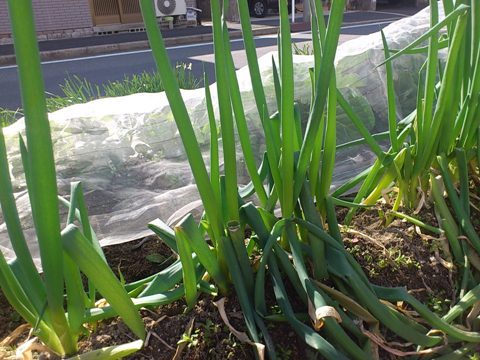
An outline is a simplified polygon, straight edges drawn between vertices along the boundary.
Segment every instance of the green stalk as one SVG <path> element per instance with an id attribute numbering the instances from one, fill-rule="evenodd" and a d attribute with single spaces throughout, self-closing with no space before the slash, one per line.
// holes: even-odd
<path id="1" fill-rule="evenodd" d="M 438 34 L 434 33 L 429 40 L 425 85 L 424 104 L 423 109 L 422 120 L 423 120 L 421 129 L 425 132 L 420 132 L 418 138 L 417 142 L 424 141 L 429 135 L 429 131 L 431 124 L 434 105 L 434 99 L 435 93 L 434 91 L 437 80 L 438 45 Z M 430 7 L 430 26 L 433 27 L 438 23 L 438 6 L 437 2 L 433 1 Z"/>
<path id="2" fill-rule="evenodd" d="M 430 225 L 418 219 L 400 212 L 394 211 L 390 211 L 389 214 L 391 214 L 399 218 L 406 220 L 411 223 L 424 229 L 434 234 L 440 235 L 444 232 L 440 229 L 436 227 Z"/>
<path id="3" fill-rule="evenodd" d="M 207 112 L 209 121 L 210 133 L 210 178 L 212 189 L 216 197 L 216 201 L 219 207 L 221 201 L 220 196 L 221 198 L 220 181 L 219 183 L 220 175 L 219 163 L 218 142 L 218 133 L 213 106 L 210 89 L 208 78 L 206 72 L 204 72 L 205 95 L 206 101 Z"/>
<path id="4" fill-rule="evenodd" d="M 396 127 L 397 127 L 396 118 L 397 118 L 396 111 L 395 94 L 393 76 L 393 69 L 392 60 L 385 63 L 386 68 L 387 90 L 388 116 L 389 131 L 390 137 L 390 142 L 393 150 L 396 154 L 399 151 L 400 147 L 397 136 Z M 381 33 L 384 50 L 385 59 L 388 59 L 390 57 L 390 53 L 387 41 L 384 33 L 382 29 Z"/>
<path id="5" fill-rule="evenodd" d="M 143 322 L 133 305 L 132 301 L 128 296 L 125 290 L 113 273 L 109 266 L 104 262 L 102 258 L 88 242 L 88 241 L 76 226 L 72 225 L 68 225 L 62 232 L 62 244 L 65 251 L 68 255 L 85 275 L 94 282 L 95 286 L 108 302 L 117 312 L 122 318 L 125 323 L 137 337 L 144 340 L 146 336 Z"/>
<path id="6" fill-rule="evenodd" d="M 225 184 L 225 189 L 228 196 L 222 200 L 226 206 L 227 220 L 239 220 L 239 215 L 238 210 L 239 206 L 237 197 L 232 195 L 237 193 L 237 182 L 236 155 L 233 119 L 232 113 L 230 93 L 224 90 L 229 88 L 226 67 L 222 25 L 220 5 L 220 1 L 211 1 L 212 27 L 214 43 L 215 70 L 217 86 L 217 92 L 219 107 L 222 139 L 224 162 Z M 223 6 L 225 11 L 228 4 L 224 0 Z"/>
<path id="7" fill-rule="evenodd" d="M 283 283 L 279 269 L 275 262 L 272 262 L 270 272 L 271 272 L 274 291 L 277 301 L 283 313 L 297 334 L 304 339 L 307 344 L 313 348 L 319 351 L 320 354 L 329 360 L 345 360 L 348 358 L 344 355 L 310 327 L 299 321 L 296 317 L 288 298 L 287 292 Z"/>
<path id="8" fill-rule="evenodd" d="M 131 299 L 131 303 L 132 302 L 135 309 L 139 310 L 146 307 L 155 307 L 169 304 L 180 299 L 185 296 L 185 290 L 183 285 L 180 285 L 172 290 L 165 293 L 158 293 L 154 295 L 147 296 L 139 298 L 135 298 Z M 103 320 L 109 318 L 114 317 L 118 315 L 117 311 L 111 306 L 108 306 L 100 308 L 87 309 L 85 317 L 87 322 L 91 323 Z"/>
<path id="9" fill-rule="evenodd" d="M 250 20 L 250 11 L 247 1 L 237 1 L 238 6 L 243 36 L 244 45 L 246 53 L 252 87 L 258 111 L 263 127 L 265 135 L 265 141 L 268 159 L 271 171 L 276 184 L 281 184 L 281 180 L 280 173 L 278 169 L 278 165 L 280 156 L 280 136 L 274 129 L 274 125 L 269 119 L 270 115 L 261 78 L 256 51 L 256 47 L 253 36 Z"/>
<path id="10" fill-rule="evenodd" d="M 228 223 L 228 231 L 231 241 L 232 246 L 235 252 L 236 256 L 245 285 L 245 287 L 249 294 L 253 294 L 254 282 L 254 278 L 252 269 L 250 264 L 250 260 L 247 253 L 245 245 L 245 238 L 243 229 L 238 222 L 233 221 Z"/>
<path id="11" fill-rule="evenodd" d="M 33 326 L 36 325 L 34 334 L 40 338 L 50 349 L 58 354 L 63 353 L 64 349 L 60 339 L 51 325 L 45 322 L 40 315 L 40 313 L 36 313 L 30 299 L 25 293 L 20 283 L 5 260 L 3 254 L 0 254 L 0 285 L 4 295 L 8 301 L 18 313 L 23 318 Z"/>
<path id="12" fill-rule="evenodd" d="M 469 217 L 466 212 L 462 204 L 457 195 L 451 178 L 449 174 L 448 165 L 444 155 L 442 155 L 437 157 L 437 160 L 440 166 L 441 171 L 444 182 L 449 198 L 451 204 L 455 212 L 458 221 L 471 243 L 475 250 L 480 253 L 480 238 L 472 224 Z"/>
<path id="13" fill-rule="evenodd" d="M 295 267 L 302 284 L 310 299 L 315 309 L 328 306 L 324 296 L 323 291 L 313 286 L 309 278 L 299 245 L 299 240 L 296 234 L 296 230 L 294 226 L 291 222 L 286 222 L 286 231 L 292 251 L 292 255 Z M 343 348 L 346 353 L 348 353 L 352 359 L 365 359 L 366 357 L 362 350 L 349 338 L 337 322 L 337 320 L 327 317 L 322 320 L 325 322 L 325 333 Z"/>
<path id="14" fill-rule="evenodd" d="M 26 282 L 23 287 L 25 292 L 32 295 L 29 296 L 34 306 L 37 313 L 41 313 L 46 300 L 46 296 L 45 289 L 32 258 L 22 229 L 13 193 L 13 189 L 9 173 L 9 167 L 4 139 L 2 130 L 0 128 L 0 190 L 0 203 L 4 220 L 14 252 L 25 276 Z"/>
<path id="15" fill-rule="evenodd" d="M 223 24 L 223 36 L 225 52 L 226 68 L 228 76 L 229 89 L 239 137 L 243 152 L 245 163 L 257 196 L 262 206 L 265 206 L 267 202 L 267 195 L 261 179 L 258 172 L 252 147 L 250 140 L 245 113 L 239 88 L 238 81 L 231 51 L 231 48 L 227 25 Z"/>
<path id="16" fill-rule="evenodd" d="M 451 118 L 446 115 L 453 109 L 455 105 L 452 94 L 450 90 L 456 83 L 456 69 L 458 57 L 458 53 L 461 48 L 467 22 L 467 18 L 466 14 L 462 14 L 458 19 L 453 38 L 449 51 L 449 54 L 445 70 L 435 111 L 430 128 L 424 130 L 429 132 L 425 140 L 425 144 L 419 152 L 419 156 L 414 164 L 412 175 L 414 177 L 418 176 L 424 169 L 429 168 L 430 164 L 434 157 L 436 152 L 435 145 L 438 144 L 438 137 L 441 133 L 440 130 L 445 127 L 445 131 L 449 131 L 446 121 L 450 121 Z M 448 140 L 448 133 L 441 137 Z"/>
<path id="17" fill-rule="evenodd" d="M 213 251 L 212 251 L 202 235 L 191 214 L 189 214 L 179 222 L 175 229 L 177 235 L 180 231 L 182 234 L 182 238 L 177 240 L 177 244 L 179 240 L 186 241 L 195 254 L 197 255 L 200 262 L 205 268 L 215 281 L 216 283 L 224 294 L 228 291 L 227 281 L 221 270 Z M 182 260 L 182 256 L 180 253 L 180 260 Z"/>
<path id="18" fill-rule="evenodd" d="M 321 62 L 326 30 L 324 20 L 322 4 L 317 0 L 310 0 L 311 18 L 311 23 L 312 41 L 314 57 L 314 78 L 312 84 L 312 94 L 310 108 L 310 113 L 313 109 L 313 106 L 315 102 L 316 89 L 319 81 Z M 321 164 L 325 126 L 325 115 L 323 112 L 312 153 L 308 176 L 311 186 L 312 192 L 315 193 L 318 185 L 319 171 Z"/>
<path id="19" fill-rule="evenodd" d="M 382 66 L 383 64 L 396 58 L 415 48 L 430 38 L 433 34 L 437 34 L 442 28 L 454 21 L 457 17 L 465 15 L 468 11 L 469 7 L 462 4 L 458 6 L 451 12 L 442 20 L 432 27 L 426 32 L 411 43 L 399 51 L 395 53 L 377 66 Z"/>
<path id="20" fill-rule="evenodd" d="M 193 309 L 196 302 L 198 293 L 197 290 L 197 285 L 198 281 L 196 273 L 195 264 L 192 258 L 192 249 L 188 240 L 188 236 L 183 228 L 183 224 L 180 224 L 175 227 L 175 235 L 177 242 L 177 247 L 179 251 L 179 256 L 182 266 L 183 282 L 184 286 L 186 303 L 189 310 Z"/>
<path id="21" fill-rule="evenodd" d="M 295 175 L 293 199 L 298 198 L 302 187 L 304 178 L 308 168 L 320 123 L 321 118 L 326 102 L 329 89 L 330 80 L 334 69 L 334 60 L 339 38 L 343 15 L 343 11 L 345 4 L 345 0 L 337 0 L 332 3 L 332 5 L 325 42 L 325 50 L 324 48 L 318 77 L 323 80 L 318 82 L 315 94 L 315 101 L 308 119 L 306 134 L 301 149 Z"/>
<path id="22" fill-rule="evenodd" d="M 374 286 L 375 293 L 381 298 L 391 302 L 403 301 L 411 305 L 413 309 L 433 327 L 456 339 L 464 341 L 479 343 L 480 341 L 480 333 L 467 331 L 461 329 L 448 323 L 451 322 L 450 318 L 455 312 L 451 312 L 457 305 L 449 311 L 447 315 L 442 318 L 431 312 L 426 306 L 411 295 L 403 288 L 385 288 L 377 286 Z M 435 338 L 437 343 L 443 339 L 439 337 L 430 336 L 431 341 Z M 469 292 L 469 296 L 473 295 Z M 461 301 L 463 302 L 465 296 Z"/>
<path id="23" fill-rule="evenodd" d="M 71 357 L 69 360 L 87 360 L 110 359 L 121 359 L 126 357 L 142 349 L 144 344 L 142 340 L 135 341 L 119 345 L 108 346 L 101 349 L 96 350 Z"/>
<path id="24" fill-rule="evenodd" d="M 383 151 L 376 140 L 374 136 L 372 136 L 362 121 L 350 105 L 346 100 L 341 92 L 337 89 L 337 100 L 342 109 L 350 119 L 371 149 L 377 157 L 382 158 L 384 155 Z"/>
<path id="25" fill-rule="evenodd" d="M 336 151 L 336 124 L 337 94 L 335 70 L 333 70 L 330 81 L 327 104 L 327 115 L 325 125 L 326 126 L 323 144 L 323 154 L 321 162 L 321 176 L 317 192 L 317 206 L 320 210 L 321 213 L 325 215 L 326 210 L 326 206 L 325 202 L 330 190 L 334 168 Z"/>
<path id="26" fill-rule="evenodd" d="M 149 0 L 140 0 L 141 9 L 147 31 L 148 38 L 157 67 L 158 72 L 162 80 L 168 100 L 171 105 L 171 110 L 176 123 L 183 143 L 189 145 L 184 147 L 194 176 L 205 211 L 210 222 L 215 239 L 215 241 L 220 241 L 223 233 L 223 225 L 216 199 L 203 159 L 186 107 L 182 97 L 173 71 L 171 66 L 166 66 L 170 61 L 166 50 L 165 45 L 157 24 L 153 3 Z"/>
<path id="27" fill-rule="evenodd" d="M 317 237 L 310 235 L 309 240 L 313 255 L 313 278 L 320 280 L 325 278 L 328 276 L 327 269 L 327 265 L 325 259 L 325 245 L 323 241 Z M 313 198 L 308 181 L 305 181 L 305 183 L 299 198 L 305 220 L 306 220 L 322 228 L 322 223 L 314 203 Z"/>
<path id="28" fill-rule="evenodd" d="M 9 0 L 8 3 L 17 62 L 25 120 L 26 134 L 29 153 L 28 166 L 31 178 L 35 180 L 30 182 L 29 191 L 33 219 L 39 244 L 49 309 L 52 320 L 52 325 L 61 340 L 66 354 L 76 353 L 77 348 L 67 322 L 63 306 L 63 260 L 60 236 L 60 223 L 57 202 L 57 193 L 56 175 L 50 131 L 44 94 L 45 92 L 36 37 L 32 5 L 29 0 Z"/>
<path id="29" fill-rule="evenodd" d="M 463 266 L 465 265 L 464 256 L 461 245 L 458 239 L 459 233 L 457 225 L 450 212 L 443 196 L 443 188 L 441 178 L 430 175 L 431 187 L 432 193 L 435 203 L 435 207 L 440 218 L 439 221 L 441 227 L 444 231 L 450 245 L 455 261 Z"/>
<path id="30" fill-rule="evenodd" d="M 294 208 L 293 188 L 294 168 L 294 137 L 295 133 L 294 114 L 294 95 L 293 62 L 291 40 L 291 35 L 287 9 L 288 5 L 286 1 L 279 1 L 280 15 L 281 63 L 281 78 L 282 82 L 281 93 L 281 111 L 280 109 L 281 121 L 282 144 L 281 151 L 282 161 L 281 165 L 283 185 L 281 201 L 282 213 L 283 217 L 287 218 L 291 216 Z"/>

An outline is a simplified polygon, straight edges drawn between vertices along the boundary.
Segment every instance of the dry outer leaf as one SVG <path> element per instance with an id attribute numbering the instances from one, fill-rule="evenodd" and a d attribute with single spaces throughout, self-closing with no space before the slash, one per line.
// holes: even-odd
<path id="1" fill-rule="evenodd" d="M 45 346 L 44 345 L 37 342 L 38 338 L 34 337 L 26 341 L 22 344 L 16 349 L 16 360 L 33 360 L 33 356 L 32 352 L 34 351 L 39 352 L 44 352 L 51 353 L 49 349 Z"/>
<path id="2" fill-rule="evenodd" d="M 418 204 L 414 212 L 415 215 L 419 214 L 422 209 L 426 204 L 426 199 L 425 194 L 422 188 L 421 187 L 417 187 L 417 194 L 418 194 L 420 198 L 418 202 Z"/>
<path id="3" fill-rule="evenodd" d="M 0 342 L 0 346 L 3 347 L 11 345 L 16 340 L 26 331 L 30 329 L 32 327 L 28 324 L 23 324 L 19 326 L 6 337 Z"/>
<path id="4" fill-rule="evenodd" d="M 466 321 L 467 327 L 470 331 L 472 329 L 473 325 L 473 321 L 477 319 L 477 318 L 480 313 L 480 302 L 476 302 L 473 306 L 471 310 L 467 316 Z"/>
<path id="5" fill-rule="evenodd" d="M 435 353 L 445 348 L 446 345 L 442 345 L 437 347 L 432 348 L 418 351 L 403 351 L 396 349 L 392 347 L 379 336 L 373 333 L 368 331 L 369 330 L 362 329 L 364 335 L 366 336 L 373 342 L 386 351 L 396 356 L 401 357 L 408 356 L 425 355 Z"/>
<path id="6" fill-rule="evenodd" d="M 333 298 L 343 307 L 371 326 L 378 327 L 378 320 L 367 310 L 355 301 L 344 294 L 336 290 L 317 281 L 313 280 L 317 286 L 326 292 Z"/>
<path id="7" fill-rule="evenodd" d="M 228 319 L 225 309 L 225 298 L 221 298 L 221 299 L 214 303 L 218 310 L 223 321 L 233 335 L 238 338 L 241 342 L 246 343 L 255 347 L 259 356 L 260 360 L 265 360 L 265 345 L 260 343 L 256 343 L 251 341 L 246 333 L 236 330 L 231 324 Z"/>
<path id="8" fill-rule="evenodd" d="M 333 318 L 339 323 L 343 322 L 340 315 L 334 307 L 328 306 L 323 306 L 315 309 L 310 300 L 308 303 L 308 309 L 309 315 L 313 322 L 315 331 L 319 331 L 324 325 L 324 318 L 329 317 Z"/>

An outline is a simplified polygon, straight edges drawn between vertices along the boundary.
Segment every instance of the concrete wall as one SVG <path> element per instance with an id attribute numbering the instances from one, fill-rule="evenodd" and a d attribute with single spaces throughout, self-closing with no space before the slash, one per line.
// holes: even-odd
<path id="1" fill-rule="evenodd" d="M 33 0 L 34 11 L 35 15 L 37 30 L 40 33 L 73 29 L 92 28 L 92 20 L 88 0 Z M 7 0 L 0 0 L 0 34 L 11 34 L 7 8 Z"/>

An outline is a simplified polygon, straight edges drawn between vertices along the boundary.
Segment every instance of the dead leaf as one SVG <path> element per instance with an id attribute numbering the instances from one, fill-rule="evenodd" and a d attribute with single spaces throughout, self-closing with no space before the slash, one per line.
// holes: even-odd
<path id="1" fill-rule="evenodd" d="M 39 339 L 35 337 L 26 341 L 22 344 L 16 349 L 16 360 L 33 360 L 33 356 L 32 352 L 34 351 L 39 352 L 44 352 L 51 353 L 51 351 L 44 345 L 36 341 Z"/>
<path id="2" fill-rule="evenodd" d="M 241 342 L 246 343 L 255 347 L 259 356 L 260 360 L 265 360 L 265 345 L 260 343 L 256 343 L 251 341 L 246 333 L 236 330 L 231 324 L 228 319 L 225 309 L 225 298 L 221 298 L 221 299 L 214 303 L 218 310 L 223 321 L 233 335 L 238 338 Z"/>
<path id="3" fill-rule="evenodd" d="M 379 336 L 367 330 L 363 329 L 363 333 L 373 342 L 386 351 L 396 356 L 403 357 L 407 356 L 424 355 L 435 353 L 445 348 L 446 345 L 442 345 L 437 347 L 432 348 L 418 351 L 404 351 L 396 349 L 392 347 Z M 405 346 L 409 346 L 409 344 L 404 344 L 394 343 L 397 345 Z"/>
<path id="4" fill-rule="evenodd" d="M 473 321 L 477 319 L 477 318 L 480 313 L 480 302 L 476 302 L 473 306 L 468 315 L 467 316 L 466 321 L 467 327 L 470 331 L 472 329 L 473 325 Z"/>
<path id="5" fill-rule="evenodd" d="M 8 346 L 15 342 L 23 333 L 31 328 L 30 324 L 23 324 L 19 326 L 0 342 L 0 346 L 3 347 Z"/>

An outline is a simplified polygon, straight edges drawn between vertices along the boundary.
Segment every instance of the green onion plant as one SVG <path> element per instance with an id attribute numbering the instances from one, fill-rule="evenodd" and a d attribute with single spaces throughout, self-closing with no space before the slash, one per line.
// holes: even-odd
<path id="1" fill-rule="evenodd" d="M 369 205 L 375 204 L 385 191 L 395 188 L 399 191 L 394 195 L 393 214 L 402 206 L 406 211 L 419 210 L 426 199 L 434 203 L 442 233 L 448 240 L 454 263 L 460 274 L 460 296 L 476 284 L 472 274 L 472 265 L 478 263 L 479 239 L 470 219 L 470 182 L 478 177 L 478 145 L 480 118 L 480 109 L 478 102 L 480 91 L 480 46 L 479 39 L 480 7 L 477 1 L 457 1 L 443 0 L 445 19 L 439 20 L 439 2 L 430 1 L 430 30 L 403 49 L 390 50 L 384 36 L 385 62 L 380 65 L 386 67 L 389 113 L 389 128 L 391 147 L 387 152 L 377 153 L 378 158 L 363 182 L 353 202 Z M 395 96 L 393 86 L 392 62 L 399 57 L 417 53 L 426 53 L 426 60 L 420 70 L 416 109 L 397 125 L 395 111 Z M 374 152 L 379 147 L 373 138 L 368 142 Z M 351 221 L 356 209 L 352 208 L 346 219 L 347 223 Z M 468 237 L 468 242 L 458 240 L 462 236 Z M 441 60 L 446 52 L 446 61 Z M 449 201 L 444 197 L 445 191 Z M 422 46 L 426 41 L 428 46 Z"/>
<path id="2" fill-rule="evenodd" d="M 323 17 L 321 0 L 310 0 L 314 63 L 312 71 L 312 102 L 306 125 L 302 123 L 293 95 L 294 76 L 287 0 L 279 0 L 280 28 L 278 39 L 278 63 L 273 61 L 275 89 L 278 111 L 270 113 L 260 75 L 247 2 L 237 1 L 254 96 L 265 139 L 265 152 L 261 165 L 255 161 L 245 121 L 245 115 L 232 60 L 227 27 L 221 12 L 220 0 L 211 0 L 219 114 L 216 120 L 209 88 L 205 92 L 211 130 L 210 169 L 205 165 L 186 107 L 174 78 L 164 43 L 156 22 L 153 4 L 150 0 L 139 0 L 158 72 L 166 85 L 165 89 L 204 207 L 204 215 L 196 222 L 190 214 L 172 228 L 157 218 L 150 226 L 179 256 L 181 267 L 175 263 L 170 269 L 181 273 L 180 286 L 173 290 L 162 287 L 156 278 L 135 285 L 144 290 L 157 287 L 168 297 L 173 291 L 183 292 L 189 306 L 193 306 L 200 291 L 207 292 L 204 280 L 212 280 L 222 295 L 234 289 L 241 305 L 249 335 L 254 343 L 265 343 L 269 358 L 276 359 L 275 345 L 268 332 L 267 321 L 287 321 L 304 341 L 326 359 L 378 359 L 378 336 L 374 342 L 366 331 L 379 335 L 380 327 L 388 329 L 400 338 L 429 352 L 447 354 L 461 349 L 460 342 L 480 342 L 480 333 L 462 329 L 452 324 L 455 319 L 461 323 L 460 313 L 471 307 L 479 295 L 473 287 L 452 310 L 455 314 L 441 319 L 403 289 L 379 287 L 371 284 L 358 263 L 345 249 L 336 218 L 335 205 L 362 208 L 360 201 L 374 191 L 377 183 L 390 184 L 416 153 L 404 144 L 416 127 L 412 125 L 397 129 L 394 104 L 390 98 L 389 115 L 391 150 L 384 152 L 374 136 L 370 135 L 336 87 L 334 62 L 345 4 L 345 0 L 333 0 L 327 26 Z M 336 104 L 344 109 L 379 159 L 368 172 L 363 173 L 331 195 L 330 191 L 336 148 Z M 391 51 L 385 46 L 386 63 L 413 49 L 446 25 L 451 25 L 454 54 L 458 55 L 469 8 L 463 4 L 451 9 L 447 17 L 416 43 L 403 51 Z M 236 179 L 235 130 L 252 183 L 240 188 Z M 344 190 L 363 181 L 358 201 L 352 203 L 339 198 Z M 417 322 L 392 305 L 400 301 L 411 306 L 423 320 Z M 218 132 L 222 137 L 224 173 L 219 170 L 220 143 L 216 139 Z M 445 67 L 444 81 L 451 81 L 454 62 Z M 392 68 L 388 66 L 389 98 L 393 97 Z M 292 301 L 300 301 L 305 306 L 300 313 L 292 307 Z M 267 303 L 265 293 L 273 290 L 275 304 Z M 271 305 L 278 305 L 282 314 L 272 314 Z M 247 240 L 243 234 L 248 227 L 253 234 Z M 259 258 L 259 266 L 254 268 L 251 257 Z M 437 94 L 445 99 L 445 91 L 441 85 Z M 251 195 L 256 196 L 257 206 L 247 200 Z M 223 1 L 224 12 L 231 2 Z M 434 161 L 425 154 L 422 161 Z"/>
<path id="3" fill-rule="evenodd" d="M 145 335 L 143 323 L 132 301 L 107 264 L 94 233 L 89 225 L 81 184 L 73 183 L 69 201 L 61 200 L 69 209 L 65 228 L 61 228 L 55 166 L 42 77 L 31 0 L 16 0 L 8 2 L 14 40 L 25 120 L 25 138 L 19 137 L 22 160 L 43 272 L 41 277 L 31 256 L 18 214 L 13 191 L 3 132 L 0 131 L 0 204 L 12 246 L 16 257 L 9 262 L 0 254 L 0 285 L 5 296 L 14 308 L 33 328 L 33 333 L 55 353 L 61 356 L 73 355 L 78 351 L 77 342 L 80 336 L 89 332 L 84 325 L 87 321 L 89 311 L 95 307 L 97 292 L 102 294 L 108 303 L 140 340 L 122 346 L 99 350 L 94 354 L 125 356 L 141 348 Z M 81 276 L 82 272 L 89 279 L 88 289 L 84 289 Z"/>

